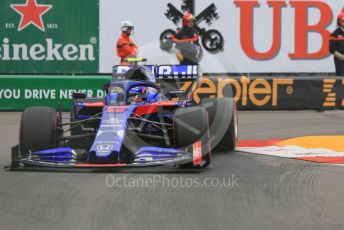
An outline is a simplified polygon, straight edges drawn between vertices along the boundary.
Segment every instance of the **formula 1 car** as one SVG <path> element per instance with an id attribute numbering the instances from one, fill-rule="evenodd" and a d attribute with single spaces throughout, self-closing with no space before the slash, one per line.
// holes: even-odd
<path id="1" fill-rule="evenodd" d="M 74 93 L 71 113 L 67 123 L 66 118 L 62 118 L 62 112 L 49 107 L 29 107 L 23 112 L 20 124 L 20 143 L 12 148 L 12 160 L 11 169 L 23 166 L 31 166 L 61 168 L 99 168 L 136 167 L 170 165 L 180 166 L 180 168 L 206 168 L 211 162 L 211 149 L 216 148 L 223 151 L 230 151 L 234 149 L 237 141 L 237 114 L 235 102 L 230 98 L 205 98 L 199 106 L 190 99 L 190 92 L 172 90 L 176 84 L 185 81 L 197 82 L 198 77 L 198 66 L 162 65 L 158 66 L 137 64 L 145 59 L 127 59 L 133 66 L 114 66 L 112 81 L 104 85 L 105 99 L 93 98 L 86 98 L 86 94 Z"/>

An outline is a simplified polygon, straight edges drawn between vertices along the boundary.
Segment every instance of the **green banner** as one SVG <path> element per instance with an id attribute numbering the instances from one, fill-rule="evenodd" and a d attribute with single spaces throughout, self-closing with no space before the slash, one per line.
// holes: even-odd
<path id="1" fill-rule="evenodd" d="M 3 0 L 0 10 L 0 73 L 78 73 L 82 72 L 87 73 L 97 73 L 99 68 L 99 0 L 60 0 L 56 1 L 50 0 Z"/>
<path id="2" fill-rule="evenodd" d="M 62 76 L 46 76 L 42 77 L 34 76 L 0 76 L 0 110 L 19 111 L 31 106 L 48 106 L 57 108 L 60 101 L 64 110 L 68 110 L 71 108 L 72 94 L 75 92 L 84 92 L 89 97 L 96 97 L 101 98 L 104 96 L 103 87 L 104 83 L 111 81 L 111 76 Z"/>

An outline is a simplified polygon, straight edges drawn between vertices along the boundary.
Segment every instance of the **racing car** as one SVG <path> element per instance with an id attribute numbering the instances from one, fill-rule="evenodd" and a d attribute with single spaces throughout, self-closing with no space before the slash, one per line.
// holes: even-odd
<path id="1" fill-rule="evenodd" d="M 234 150 L 237 139 L 237 115 L 236 104 L 232 98 L 207 98 L 197 105 L 192 99 L 193 90 L 183 91 L 177 89 L 181 83 L 191 81 L 197 86 L 192 89 L 199 87 L 199 73 L 198 66 L 165 65 L 149 65 L 141 64 L 145 59 L 133 58 L 126 60 L 134 65 L 128 66 L 113 66 L 112 80 L 104 85 L 105 97 L 101 99 L 97 98 L 88 98 L 82 93 L 74 93 L 70 116 L 62 117 L 61 106 L 57 111 L 53 108 L 47 107 L 27 107 L 22 114 L 20 125 L 19 144 L 12 148 L 12 160 L 11 169 L 23 167 L 83 168 L 145 167 L 150 166 L 173 165 L 182 168 L 206 168 L 210 164 L 212 150 L 229 151 Z"/>

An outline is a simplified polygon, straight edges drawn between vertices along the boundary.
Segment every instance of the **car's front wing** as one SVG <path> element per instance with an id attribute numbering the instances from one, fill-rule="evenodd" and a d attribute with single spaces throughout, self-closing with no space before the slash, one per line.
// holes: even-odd
<path id="1" fill-rule="evenodd" d="M 168 165 L 179 165 L 193 162 L 196 165 L 202 166 L 205 163 L 198 160 L 203 157 L 199 155 L 199 151 L 193 152 L 192 153 L 181 150 L 169 148 L 143 147 L 137 151 L 135 160 L 131 163 L 126 164 L 124 163 L 89 163 L 77 160 L 76 152 L 70 148 L 63 148 L 47 150 L 31 153 L 27 157 L 21 158 L 19 152 L 19 147 L 18 145 L 12 148 L 12 162 L 9 168 L 12 169 L 20 168 L 21 165 L 50 168 L 117 168 L 140 167 L 150 167 Z"/>

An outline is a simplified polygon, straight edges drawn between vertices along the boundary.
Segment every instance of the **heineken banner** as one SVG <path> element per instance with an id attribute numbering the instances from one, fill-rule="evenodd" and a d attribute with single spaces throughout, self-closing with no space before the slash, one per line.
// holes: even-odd
<path id="1" fill-rule="evenodd" d="M 255 77 L 250 78 L 244 76 L 240 77 L 206 77 L 202 78 L 200 87 L 193 94 L 193 98 L 196 103 L 200 103 L 202 98 L 214 97 L 233 96 L 240 110 L 276 110 L 315 109 L 319 110 L 338 109 L 344 109 L 344 79 L 340 78 L 332 78 L 322 77 L 314 78 L 292 77 L 287 78 Z M 27 107 L 34 106 L 48 106 L 56 108 L 61 100 L 64 111 L 71 108 L 72 93 L 77 92 L 83 92 L 89 97 L 104 98 L 103 84 L 111 80 L 111 76 L 90 76 L 84 77 L 80 76 L 76 77 L 70 76 L 65 77 L 49 76 L 44 77 L 30 76 L 0 76 L 0 110 L 22 110 Z M 187 90 L 192 85 L 187 82 L 181 85 L 181 89 Z"/>
<path id="2" fill-rule="evenodd" d="M 97 73 L 99 68 L 99 1 L 97 0 L 27 0 L 2 0 L 0 11 L 0 73 L 78 73 L 82 72 L 93 73 Z"/>

